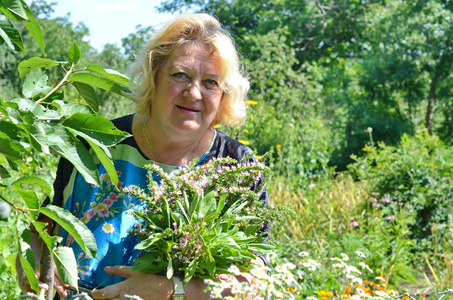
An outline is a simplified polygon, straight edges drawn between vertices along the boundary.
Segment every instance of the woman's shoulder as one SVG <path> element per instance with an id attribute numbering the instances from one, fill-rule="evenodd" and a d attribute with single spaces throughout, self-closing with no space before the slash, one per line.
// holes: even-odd
<path id="1" fill-rule="evenodd" d="M 130 114 L 128 115 L 127 115 L 113 119 L 111 121 L 115 126 L 117 128 L 120 130 L 127 132 L 130 134 L 132 134 L 132 125 L 133 119 L 135 114 Z"/>
<path id="2" fill-rule="evenodd" d="M 239 161 L 245 157 L 251 155 L 253 152 L 249 147 L 232 138 L 220 131 L 216 130 L 216 136 L 212 147 L 207 158 L 205 159 L 209 160 L 213 158 L 229 157 Z"/>

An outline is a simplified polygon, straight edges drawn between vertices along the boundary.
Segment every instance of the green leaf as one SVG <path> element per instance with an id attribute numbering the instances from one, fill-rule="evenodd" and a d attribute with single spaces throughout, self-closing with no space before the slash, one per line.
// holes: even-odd
<path id="1" fill-rule="evenodd" d="M 162 197 L 163 201 L 162 208 L 162 212 L 164 219 L 165 224 L 163 225 L 166 227 L 171 228 L 171 214 L 170 207 L 168 201 L 166 197 Z"/>
<path id="2" fill-rule="evenodd" d="M 54 190 L 53 185 L 50 178 L 45 177 L 31 176 L 23 176 L 21 177 L 13 177 L 3 181 L 3 184 L 6 184 L 12 186 L 13 188 L 17 187 L 21 187 L 22 184 L 34 185 L 40 187 L 46 194 L 48 196 L 53 199 L 54 194 Z M 33 206 L 28 208 L 36 208 L 35 205 L 31 205 Z"/>
<path id="3" fill-rule="evenodd" d="M 147 255 L 146 255 L 137 259 L 134 263 L 133 267 L 133 271 L 141 271 L 147 269 L 148 267 L 153 266 L 155 260 L 157 256 L 156 254 L 152 253 Z"/>
<path id="4" fill-rule="evenodd" d="M 81 57 L 81 51 L 79 47 L 75 41 L 74 41 L 71 46 L 68 53 L 69 61 L 70 63 L 77 64 Z"/>
<path id="5" fill-rule="evenodd" d="M 88 151 L 83 143 L 72 135 L 68 130 L 58 124 L 50 124 L 46 130 L 50 148 L 71 162 L 82 175 L 88 183 L 99 186 L 101 185 L 93 155 Z"/>
<path id="6" fill-rule="evenodd" d="M 124 96 L 123 92 L 123 88 L 118 84 L 110 79 L 93 74 L 84 72 L 78 72 L 70 75 L 68 79 L 69 82 L 79 82 L 94 86 L 120 95 Z"/>
<path id="7" fill-rule="evenodd" d="M 30 285 L 33 290 L 37 292 L 38 290 L 38 280 L 34 272 L 34 268 L 27 259 L 24 255 L 24 253 L 18 253 L 21 265 L 28 279 Z M 34 258 L 34 255 L 30 248 L 28 252 L 32 252 L 31 254 L 27 255 L 28 257 L 33 256 Z"/>
<path id="8" fill-rule="evenodd" d="M 98 141 L 99 145 L 112 146 L 130 136 L 129 134 L 122 131 L 116 128 L 111 121 L 102 116 L 89 114 L 78 113 L 73 115 L 64 121 L 63 125 L 72 129 L 78 132 L 83 133 L 88 136 Z"/>
<path id="9" fill-rule="evenodd" d="M 113 185 L 116 186 L 118 185 L 119 178 L 111 157 L 109 150 L 107 149 L 103 146 L 98 145 L 96 141 L 84 135 L 83 136 L 85 139 L 89 144 L 95 153 L 97 157 L 105 169 L 110 178 Z"/>
<path id="10" fill-rule="evenodd" d="M 90 85 L 83 83 L 75 82 L 71 83 L 75 86 L 78 92 L 92 110 L 97 113 L 99 109 L 99 102 L 96 94 L 94 88 Z"/>
<path id="11" fill-rule="evenodd" d="M 58 108 L 60 112 L 61 116 L 67 116 L 69 117 L 75 114 L 80 113 L 88 114 L 92 114 L 93 111 L 86 105 L 81 103 L 75 102 L 67 102 L 60 100 L 53 100 L 52 105 Z"/>
<path id="12" fill-rule="evenodd" d="M 78 277 L 77 262 L 72 248 L 60 246 L 56 248 L 53 252 L 54 259 L 57 270 L 58 271 L 59 279 L 64 283 L 77 288 L 78 282 Z"/>
<path id="13" fill-rule="evenodd" d="M 4 167 L 0 165 L 0 178 L 5 179 L 10 177 L 10 175 L 7 169 Z"/>
<path id="14" fill-rule="evenodd" d="M 42 53 L 45 54 L 45 47 L 44 40 L 41 28 L 36 20 L 33 15 L 33 14 L 30 9 L 23 0 L 21 0 L 22 5 L 28 19 L 28 21 L 24 21 L 24 23 L 30 33 L 40 48 Z"/>
<path id="15" fill-rule="evenodd" d="M 91 64 L 86 67 L 87 70 L 95 72 L 119 84 L 124 86 L 128 86 L 129 84 L 129 79 L 127 76 L 116 71 L 115 70 L 105 69 L 102 66 L 94 64 Z"/>
<path id="16" fill-rule="evenodd" d="M 19 74 L 21 78 L 22 78 L 32 70 L 38 68 L 44 68 L 49 69 L 53 67 L 57 66 L 60 64 L 58 62 L 50 59 L 35 57 L 22 61 L 18 66 Z"/>
<path id="17" fill-rule="evenodd" d="M 39 212 L 47 216 L 53 220 L 68 232 L 75 240 L 79 245 L 84 253 L 90 257 L 94 258 L 96 257 L 97 249 L 96 241 L 91 231 L 77 218 L 69 212 L 64 210 L 65 209 L 52 205 L 47 206 L 39 208 Z"/>
<path id="18" fill-rule="evenodd" d="M 2 0 L 1 3 L 2 5 L 16 17 L 16 20 L 28 20 L 27 16 L 20 0 Z"/>
<path id="19" fill-rule="evenodd" d="M 47 141 L 47 137 L 42 123 L 38 121 L 34 123 L 34 126 L 28 126 L 29 131 L 28 132 L 31 138 L 31 143 L 35 145 L 32 147 L 40 152 L 47 154 L 51 154 L 50 153 L 49 147 Z"/>
<path id="20" fill-rule="evenodd" d="M 53 249 L 58 245 L 56 244 L 62 242 L 62 237 L 56 236 L 50 236 L 48 232 L 46 226 L 49 224 L 42 222 L 38 222 L 34 221 L 36 222 L 32 222 L 33 225 L 37 231 L 39 235 L 39 236 L 44 242 L 48 248 L 52 250 Z"/>
<path id="21" fill-rule="evenodd" d="M 9 139 L 6 139 L 0 138 L 0 155 L 4 156 L 8 159 L 12 161 L 22 160 L 21 152 L 18 151 L 17 147 L 18 147 L 14 142 Z"/>
<path id="22" fill-rule="evenodd" d="M 9 48 L 13 50 L 19 51 L 23 51 L 24 49 L 22 38 L 19 31 L 16 28 L 10 21 L 7 17 L 1 14 L 0 15 L 0 44 L 6 43 Z"/>
<path id="23" fill-rule="evenodd" d="M 214 191 L 212 191 L 208 193 L 208 194 L 201 197 L 201 201 L 199 203 L 199 209 L 198 213 L 201 215 L 205 216 L 211 213 L 211 212 L 215 212 L 217 208 L 217 205 Z"/>
<path id="24" fill-rule="evenodd" d="M 22 92 L 24 96 L 28 98 L 32 98 L 37 95 L 41 94 L 45 94 L 49 92 L 52 88 L 51 87 L 47 85 L 48 76 L 40 69 L 33 69 L 26 78 L 24 83 Z"/>
<path id="25" fill-rule="evenodd" d="M 172 259 L 170 258 L 168 262 L 166 273 L 167 278 L 170 279 L 172 278 L 174 272 L 172 264 Z"/>

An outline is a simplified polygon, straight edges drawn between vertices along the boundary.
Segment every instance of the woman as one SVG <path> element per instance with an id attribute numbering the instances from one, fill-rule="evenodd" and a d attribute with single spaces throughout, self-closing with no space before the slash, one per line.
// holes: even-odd
<path id="1" fill-rule="evenodd" d="M 130 96 L 136 100 L 137 113 L 119 118 L 113 121 L 117 128 L 129 132 L 132 136 L 114 147 L 111 151 L 119 177 L 121 186 L 136 185 L 146 187 L 147 173 L 143 165 L 157 163 L 168 173 L 198 157 L 198 164 L 203 164 L 214 158 L 229 156 L 239 161 L 252 152 L 249 148 L 215 130 L 213 126 L 220 123 L 230 126 L 240 125 L 245 121 L 246 111 L 244 100 L 249 88 L 248 81 L 241 75 L 237 52 L 231 39 L 212 16 L 202 14 L 181 17 L 171 22 L 149 40 L 138 59 L 131 67 L 132 92 Z M 87 257 L 69 235 L 62 230 L 59 234 L 64 238 L 64 244 L 73 248 L 77 259 L 81 282 L 96 286 L 104 286 L 92 292 L 94 299 L 126 299 L 124 295 L 137 295 L 144 299 L 171 299 L 175 293 L 173 282 L 164 276 L 131 271 L 131 265 L 139 252 L 133 248 L 138 241 L 127 232 L 136 222 L 129 212 L 133 205 L 139 205 L 134 198 L 115 191 L 101 164 L 99 171 L 103 184 L 100 188 L 86 183 L 82 176 L 66 161 L 61 160 L 55 184 L 56 194 L 53 204 L 59 205 L 74 213 L 92 230 L 98 245 L 98 259 Z M 186 299 L 197 299 L 210 298 L 203 291 L 205 286 L 201 279 L 195 277 L 184 288 Z M 55 289 L 63 298 L 68 296 L 67 287 L 56 281 Z M 267 202 L 266 191 L 261 191 L 260 198 Z M 262 259 L 257 259 L 257 263 L 263 264 Z M 177 294 L 183 293 L 177 288 Z M 233 278 L 221 277 L 228 280 Z"/>

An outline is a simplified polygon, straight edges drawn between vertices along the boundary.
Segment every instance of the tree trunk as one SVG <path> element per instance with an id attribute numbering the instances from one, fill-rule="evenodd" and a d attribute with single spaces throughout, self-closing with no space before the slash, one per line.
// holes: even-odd
<path id="1" fill-rule="evenodd" d="M 435 94 L 437 86 L 439 79 L 439 75 L 436 71 L 435 74 L 432 80 L 429 93 L 428 104 L 426 115 L 426 127 L 430 135 L 434 134 L 433 133 L 432 128 L 433 115 L 433 111 L 435 100 Z"/>
<path id="2" fill-rule="evenodd" d="M 40 264 L 40 281 L 41 281 L 48 284 L 49 288 L 48 292 L 47 293 L 46 300 L 52 300 L 53 298 L 53 293 L 54 271 L 54 262 L 53 257 L 50 251 L 47 246 L 44 242 L 42 242 L 42 246 Z"/>

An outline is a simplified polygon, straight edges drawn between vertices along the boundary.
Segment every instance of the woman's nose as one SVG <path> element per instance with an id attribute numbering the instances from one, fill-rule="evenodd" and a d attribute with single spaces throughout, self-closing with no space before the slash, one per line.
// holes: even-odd
<path id="1" fill-rule="evenodd" d="M 199 85 L 195 83 L 190 83 L 192 84 L 189 84 L 184 92 L 184 96 L 194 100 L 201 100 L 202 96 L 201 91 Z"/>

